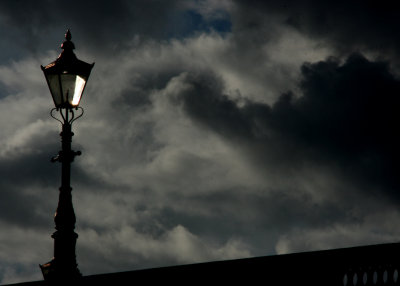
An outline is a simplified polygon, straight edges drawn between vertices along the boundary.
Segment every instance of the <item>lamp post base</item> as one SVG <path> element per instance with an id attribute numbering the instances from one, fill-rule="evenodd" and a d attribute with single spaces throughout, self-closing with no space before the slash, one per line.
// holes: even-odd
<path id="1" fill-rule="evenodd" d="M 76 242 L 78 235 L 73 231 L 61 231 L 57 230 L 52 236 L 54 240 L 54 257 L 51 261 L 40 266 L 45 281 L 75 281 L 82 277 L 82 275 L 79 270 L 77 266 L 75 252 L 75 248 Z"/>
<path id="2" fill-rule="evenodd" d="M 44 280 L 50 282 L 54 281 L 55 282 L 60 281 L 64 282 L 75 281 L 79 280 L 82 276 L 82 275 L 77 267 L 77 265 L 73 266 L 72 265 L 68 267 L 69 266 L 62 265 L 59 263 L 54 259 L 42 265 L 39 265 L 41 269 L 43 276 Z"/>

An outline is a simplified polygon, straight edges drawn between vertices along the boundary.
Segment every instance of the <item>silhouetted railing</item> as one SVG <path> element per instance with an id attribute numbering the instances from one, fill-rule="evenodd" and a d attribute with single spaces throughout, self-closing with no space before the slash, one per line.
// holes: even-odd
<path id="1" fill-rule="evenodd" d="M 388 244 L 386 245 L 379 245 L 349 249 L 344 253 L 344 257 L 348 257 L 348 261 L 345 263 L 346 267 L 344 270 L 342 285 L 348 286 L 355 285 L 400 285 L 399 273 L 400 269 L 400 244 Z"/>

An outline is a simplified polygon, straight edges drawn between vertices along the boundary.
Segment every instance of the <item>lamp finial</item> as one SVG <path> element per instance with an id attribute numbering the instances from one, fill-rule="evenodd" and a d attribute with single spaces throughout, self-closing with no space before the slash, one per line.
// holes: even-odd
<path id="1" fill-rule="evenodd" d="M 70 29 L 67 29 L 67 31 L 65 35 L 65 37 L 66 41 L 63 42 L 61 46 L 61 49 L 66 50 L 71 50 L 75 49 L 75 47 L 72 41 L 71 40 L 72 36 L 71 35 Z"/>
<path id="2" fill-rule="evenodd" d="M 65 39 L 68 41 L 70 41 L 72 37 L 71 34 L 70 29 L 68 28 L 65 35 Z"/>

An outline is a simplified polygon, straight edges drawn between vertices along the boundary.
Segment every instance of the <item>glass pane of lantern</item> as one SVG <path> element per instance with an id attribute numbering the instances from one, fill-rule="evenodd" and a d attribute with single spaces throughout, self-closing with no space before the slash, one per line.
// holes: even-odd
<path id="1" fill-rule="evenodd" d="M 76 75 L 70 74 L 62 74 L 61 77 L 63 88 L 63 101 L 71 106 L 78 106 L 85 84 L 85 80 L 81 77 Z"/>
<path id="2" fill-rule="evenodd" d="M 47 77 L 48 82 L 52 96 L 56 106 L 58 106 L 62 104 L 62 100 L 61 93 L 59 77 L 60 76 L 56 75 L 48 74 Z"/>
<path id="3" fill-rule="evenodd" d="M 73 96 L 71 104 L 74 106 L 76 106 L 79 104 L 83 91 L 83 90 L 85 86 L 86 81 L 81 77 L 80 76 L 76 76 L 76 79 L 74 96 Z"/>

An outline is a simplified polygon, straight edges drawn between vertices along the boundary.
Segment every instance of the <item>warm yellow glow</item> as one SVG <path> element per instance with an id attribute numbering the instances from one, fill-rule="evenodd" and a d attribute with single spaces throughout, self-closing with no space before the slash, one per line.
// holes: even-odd
<path id="1" fill-rule="evenodd" d="M 77 76 L 75 85 L 75 89 L 73 97 L 72 102 L 71 101 L 72 106 L 76 106 L 79 104 L 80 100 L 83 90 L 83 89 L 85 85 L 85 80 L 79 76 Z"/>

